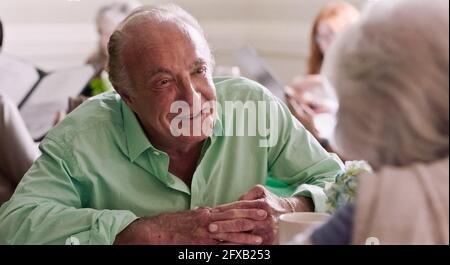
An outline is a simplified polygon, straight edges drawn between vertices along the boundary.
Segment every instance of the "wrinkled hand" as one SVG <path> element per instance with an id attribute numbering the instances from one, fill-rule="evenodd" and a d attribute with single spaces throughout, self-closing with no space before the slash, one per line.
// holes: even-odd
<path id="1" fill-rule="evenodd" d="M 236 244 L 261 244 L 262 240 L 259 236 L 250 234 L 245 232 L 253 229 L 253 226 L 248 226 L 249 223 L 238 220 L 264 220 L 267 216 L 266 212 L 255 209 L 247 209 L 217 212 L 213 213 L 211 208 L 199 208 L 194 210 L 165 214 L 150 218 L 142 218 L 137 220 L 131 224 L 116 237 L 115 244 L 217 244 L 222 243 L 225 239 L 227 243 Z M 232 233 L 223 238 L 209 232 L 207 227 L 214 222 L 226 222 L 237 218 L 238 228 L 231 229 Z"/>
<path id="2" fill-rule="evenodd" d="M 243 217 L 239 218 L 233 218 L 233 220 L 223 221 L 217 221 L 210 224 L 209 228 L 210 232 L 215 233 L 214 238 L 228 241 L 228 236 L 236 230 L 241 230 L 245 226 L 247 230 L 250 234 L 260 236 L 262 239 L 262 244 L 276 244 L 278 241 L 278 237 L 277 233 L 278 229 L 278 217 L 282 214 L 296 211 L 299 204 L 298 198 L 281 198 L 275 195 L 261 185 L 257 185 L 239 199 L 240 201 L 227 204 L 216 207 L 212 212 L 219 213 L 232 212 L 247 209 L 259 209 L 264 210 L 267 214 L 267 218 L 258 221 L 254 220 L 247 220 Z M 311 210 L 311 205 L 309 205 L 302 210 Z"/>

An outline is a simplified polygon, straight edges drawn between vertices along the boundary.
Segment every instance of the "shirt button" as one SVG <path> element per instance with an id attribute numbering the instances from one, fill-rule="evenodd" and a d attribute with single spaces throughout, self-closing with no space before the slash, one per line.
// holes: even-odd
<path id="1" fill-rule="evenodd" d="M 153 155 L 159 156 L 160 154 L 160 152 L 156 151 L 152 152 L 155 154 Z"/>
<path id="2" fill-rule="evenodd" d="M 65 244 L 68 245 L 80 245 L 80 242 L 78 238 L 73 236 L 72 236 L 68 238 L 67 239 Z"/>

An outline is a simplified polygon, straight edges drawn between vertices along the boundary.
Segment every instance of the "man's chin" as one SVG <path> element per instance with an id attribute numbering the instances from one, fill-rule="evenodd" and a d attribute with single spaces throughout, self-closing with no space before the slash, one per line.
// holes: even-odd
<path id="1" fill-rule="evenodd" d="M 181 143 L 190 143 L 192 144 L 201 142 L 208 138 L 208 135 L 192 136 L 186 136 L 182 135 L 177 137 L 176 136 L 177 141 Z"/>

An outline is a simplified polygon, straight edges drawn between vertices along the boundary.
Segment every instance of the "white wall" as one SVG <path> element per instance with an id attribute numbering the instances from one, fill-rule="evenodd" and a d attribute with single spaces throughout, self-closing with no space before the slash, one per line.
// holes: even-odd
<path id="1" fill-rule="evenodd" d="M 232 51 L 247 43 L 257 48 L 260 54 L 280 77 L 283 81 L 288 82 L 292 76 L 304 70 L 305 59 L 307 55 L 310 24 L 320 7 L 331 0 L 179 0 L 175 1 L 141 0 L 142 3 L 174 2 L 180 5 L 197 17 L 205 29 L 208 38 L 215 52 L 216 60 L 218 65 L 231 65 L 235 64 Z M 4 51 L 13 54 L 26 58 L 45 70 L 49 70 L 83 63 L 88 54 L 94 49 L 97 36 L 93 21 L 98 7 L 112 0 L 0 0 L 0 18 L 3 22 L 5 30 Z M 351 0 L 358 8 L 364 0 Z"/>

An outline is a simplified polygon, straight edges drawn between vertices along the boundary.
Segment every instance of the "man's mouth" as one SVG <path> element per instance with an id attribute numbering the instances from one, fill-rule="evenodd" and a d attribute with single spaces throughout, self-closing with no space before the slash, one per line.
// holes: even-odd
<path id="1" fill-rule="evenodd" d="M 176 117 L 177 119 L 182 120 L 193 120 L 200 117 L 205 114 L 210 114 L 210 110 L 209 112 L 208 108 L 205 108 L 200 111 L 194 114 L 190 115 L 180 116 Z"/>

